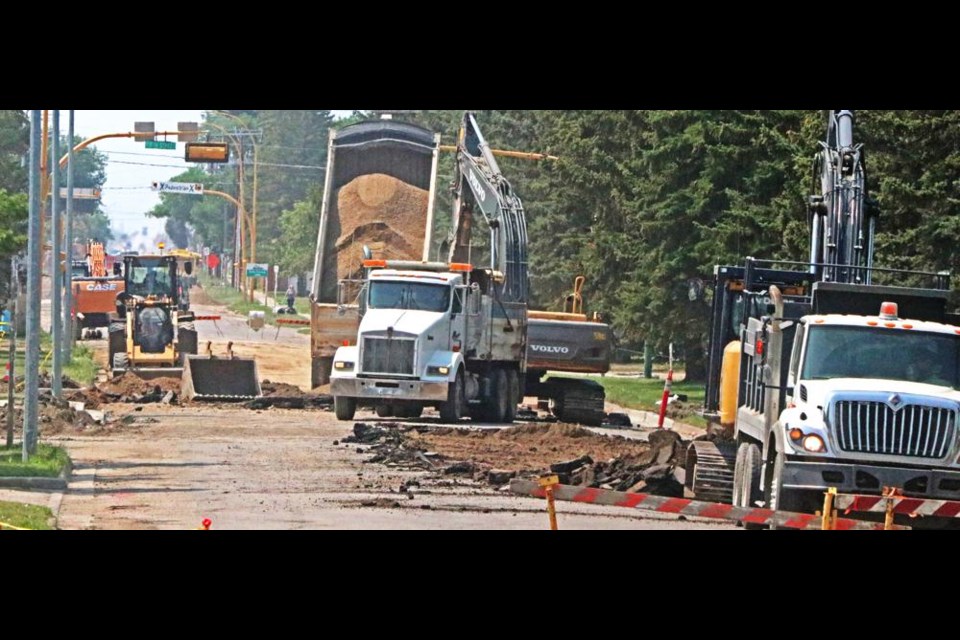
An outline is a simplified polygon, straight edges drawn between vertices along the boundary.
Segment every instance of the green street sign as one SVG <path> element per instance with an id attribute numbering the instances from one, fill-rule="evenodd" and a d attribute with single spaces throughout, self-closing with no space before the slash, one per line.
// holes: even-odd
<path id="1" fill-rule="evenodd" d="M 265 264 L 251 263 L 246 266 L 246 276 L 249 278 L 264 278 L 268 277 L 269 264 Z"/>
<path id="2" fill-rule="evenodd" d="M 145 142 L 146 149 L 172 150 L 176 150 L 176 143 L 172 141 L 165 141 L 149 140 Z"/>

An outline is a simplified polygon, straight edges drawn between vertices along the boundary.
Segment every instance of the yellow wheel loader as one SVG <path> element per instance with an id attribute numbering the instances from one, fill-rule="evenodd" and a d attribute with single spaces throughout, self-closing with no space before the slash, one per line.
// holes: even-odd
<path id="1" fill-rule="evenodd" d="M 209 355 L 199 356 L 194 313 L 181 310 L 178 261 L 175 255 L 127 255 L 123 260 L 124 291 L 117 295 L 116 304 L 117 312 L 111 321 L 109 333 L 109 356 L 113 375 L 120 375 L 127 371 L 147 380 L 162 377 L 181 377 L 185 399 L 245 400 L 261 395 L 255 361 L 236 357 L 218 358 Z M 193 264 L 189 261 L 183 264 L 183 272 L 191 275 Z"/>

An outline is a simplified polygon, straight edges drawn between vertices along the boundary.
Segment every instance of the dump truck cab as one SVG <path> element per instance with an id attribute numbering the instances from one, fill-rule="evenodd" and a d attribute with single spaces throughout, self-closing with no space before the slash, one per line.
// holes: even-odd
<path id="1" fill-rule="evenodd" d="M 371 274 L 367 291 L 365 310 L 359 329 L 357 345 L 339 348 L 335 356 L 332 378 L 333 395 L 348 395 L 375 402 L 400 394 L 400 381 L 404 381 L 403 395 L 409 399 L 435 403 L 446 401 L 448 383 L 454 378 L 463 358 L 460 348 L 465 331 L 462 304 L 464 291 L 462 275 L 453 273 L 427 273 L 410 271 L 382 270 Z"/>
<path id="2" fill-rule="evenodd" d="M 901 319 L 896 303 L 885 303 L 877 316 L 843 315 L 807 315 L 798 322 L 789 363 L 784 407 L 765 447 L 768 464 L 763 472 L 772 474 L 773 491 L 785 498 L 794 492 L 814 492 L 813 500 L 821 499 L 823 490 L 834 486 L 840 493 L 876 493 L 887 487 L 901 488 L 907 495 L 960 500 L 960 470 L 957 432 L 960 415 L 960 328 L 948 324 Z M 741 406 L 738 424 L 746 425 L 752 410 Z M 777 450 L 784 459 L 777 463 Z"/>
<path id="3" fill-rule="evenodd" d="M 520 378 L 525 360 L 526 306 L 499 301 L 494 290 L 503 277 L 487 269 L 475 269 L 467 264 L 421 263 L 398 264 L 372 260 L 365 263 L 371 267 L 361 304 L 362 317 L 356 343 L 336 350 L 330 384 L 339 419 L 351 420 L 357 407 L 372 407 L 382 416 L 418 417 L 426 406 L 436 407 L 445 421 L 457 421 L 467 414 L 476 419 L 496 422 L 513 419 L 520 391 Z"/>

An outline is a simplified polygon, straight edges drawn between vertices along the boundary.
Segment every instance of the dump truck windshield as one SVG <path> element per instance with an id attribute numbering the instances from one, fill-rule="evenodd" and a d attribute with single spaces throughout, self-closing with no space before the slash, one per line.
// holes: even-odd
<path id="1" fill-rule="evenodd" d="M 422 284 L 416 283 L 379 281 L 371 283 L 369 298 L 369 309 L 393 309 L 416 310 L 436 312 L 444 312 L 448 310 L 450 303 L 450 287 L 445 285 Z"/>
<path id="2" fill-rule="evenodd" d="M 918 382 L 960 388 L 960 336 L 909 331 L 897 329 L 844 326 L 811 326 L 809 330 L 802 378 L 809 380 L 843 378 L 870 378 Z"/>
<path id="3" fill-rule="evenodd" d="M 141 259 L 132 265 L 126 292 L 133 295 L 148 296 L 173 296 L 169 264 L 158 259 Z"/>

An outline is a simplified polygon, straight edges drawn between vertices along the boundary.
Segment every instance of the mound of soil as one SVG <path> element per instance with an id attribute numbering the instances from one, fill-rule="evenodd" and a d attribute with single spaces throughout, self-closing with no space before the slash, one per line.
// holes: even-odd
<path id="1" fill-rule="evenodd" d="M 130 397 L 152 393 L 158 388 L 165 393 L 169 391 L 179 394 L 181 387 L 181 380 L 176 377 L 164 377 L 148 380 L 144 380 L 129 371 L 113 378 L 107 382 L 97 385 L 98 389 L 104 393 Z"/>
<path id="2" fill-rule="evenodd" d="M 550 466 L 559 462 L 587 457 L 604 461 L 624 456 L 638 456 L 649 449 L 649 444 L 637 440 L 599 435 L 577 425 L 555 423 L 551 424 L 528 424 L 497 431 L 487 431 L 444 429 L 427 431 L 410 438 L 410 444 L 429 451 L 435 451 L 447 459 L 471 461 L 483 468 L 503 469 L 521 472 L 535 472 L 547 470 Z"/>
<path id="3" fill-rule="evenodd" d="M 385 174 L 370 174 L 358 177 L 340 189 L 337 199 L 337 210 L 330 222 L 330 229 L 339 279 L 348 279 L 362 273 L 362 246 L 367 245 L 378 259 L 417 260 L 421 258 L 425 231 L 423 223 L 428 203 L 428 192 Z"/>

